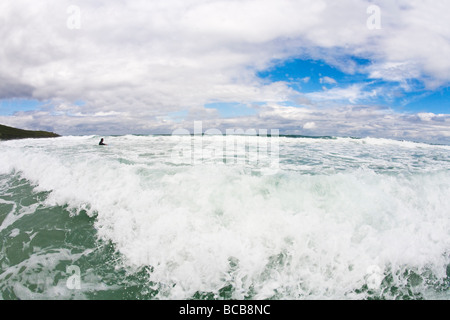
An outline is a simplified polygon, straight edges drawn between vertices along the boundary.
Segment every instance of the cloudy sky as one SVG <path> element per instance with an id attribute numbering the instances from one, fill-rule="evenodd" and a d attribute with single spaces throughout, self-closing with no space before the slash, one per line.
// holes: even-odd
<path id="1" fill-rule="evenodd" d="M 450 1 L 446 0 L 129 0 L 1 0 L 0 8 L 0 123 L 23 128 L 49 130 L 65 135 L 170 133 L 179 128 L 192 129 L 195 121 L 203 121 L 203 129 L 215 128 L 223 131 L 227 128 L 258 129 L 279 129 L 282 134 L 380 137 L 450 144 Z"/>

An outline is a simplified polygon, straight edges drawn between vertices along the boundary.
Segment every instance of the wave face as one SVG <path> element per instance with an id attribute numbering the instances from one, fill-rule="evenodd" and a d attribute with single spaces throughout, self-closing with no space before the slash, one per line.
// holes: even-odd
<path id="1" fill-rule="evenodd" d="M 98 146 L 98 137 L 87 136 L 0 142 L 0 291 L 3 299 L 369 299 L 449 299 L 450 267 L 450 147 L 379 139 L 263 137 L 228 136 L 132 136 L 106 137 L 107 147 Z"/>

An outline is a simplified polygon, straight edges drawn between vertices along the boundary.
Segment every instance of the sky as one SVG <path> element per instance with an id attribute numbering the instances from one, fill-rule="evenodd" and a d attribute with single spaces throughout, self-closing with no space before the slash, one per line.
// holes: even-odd
<path id="1" fill-rule="evenodd" d="M 193 0 L 38 0 L 1 0 L 0 7 L 0 123 L 31 130 L 48 130 L 64 135 L 106 135 L 171 133 L 180 128 L 193 130 L 195 121 L 202 121 L 204 129 L 217 129 L 225 133 L 227 128 L 279 130 L 282 135 L 373 137 L 450 144 L 450 16 L 450 0 Z"/>

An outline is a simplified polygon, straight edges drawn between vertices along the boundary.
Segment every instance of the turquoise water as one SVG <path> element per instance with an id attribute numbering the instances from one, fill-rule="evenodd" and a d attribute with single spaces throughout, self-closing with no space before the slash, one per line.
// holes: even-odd
<path id="1" fill-rule="evenodd" d="M 0 298 L 5 299 L 371 299 L 449 299 L 450 263 L 450 147 L 380 139 L 213 136 L 133 136 L 105 137 L 108 147 L 97 146 L 100 137 L 87 136 L 0 142 Z"/>

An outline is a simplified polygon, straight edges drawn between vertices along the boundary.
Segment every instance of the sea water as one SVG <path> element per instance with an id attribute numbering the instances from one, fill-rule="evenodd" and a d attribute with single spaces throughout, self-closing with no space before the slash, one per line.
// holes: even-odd
<path id="1" fill-rule="evenodd" d="M 71 136 L 52 139 L 0 141 L 0 299 L 375 299 L 450 299 L 450 146 L 380 139 L 214 136 L 127 136 L 104 137 L 109 146 L 98 146 L 99 136 Z M 239 152 L 225 147 L 243 145 Z"/>

